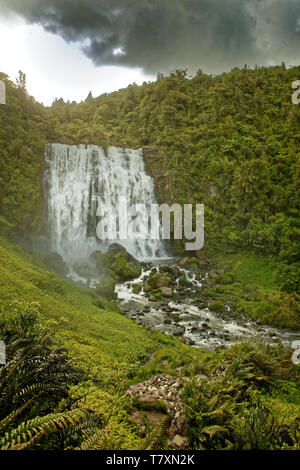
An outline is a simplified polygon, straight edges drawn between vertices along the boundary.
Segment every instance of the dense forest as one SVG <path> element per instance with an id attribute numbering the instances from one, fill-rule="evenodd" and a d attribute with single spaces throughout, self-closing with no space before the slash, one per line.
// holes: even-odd
<path id="1" fill-rule="evenodd" d="M 38 230 L 41 204 L 41 178 L 45 143 L 54 141 L 68 144 L 91 143 L 103 146 L 115 145 L 135 148 L 145 145 L 158 145 L 164 156 L 164 166 L 170 176 L 172 201 L 180 203 L 205 203 L 206 243 L 210 246 L 238 249 L 253 249 L 261 253 L 274 256 L 278 263 L 278 277 L 284 289 L 291 292 L 298 290 L 299 268 L 299 226 L 296 221 L 299 204 L 299 133 L 300 107 L 291 103 L 291 83 L 299 78 L 300 68 L 295 66 L 287 71 L 284 64 L 277 67 L 235 70 L 218 76 L 207 76 L 200 71 L 191 79 L 182 71 L 177 71 L 166 77 L 159 75 L 157 81 L 139 86 L 134 84 L 125 89 L 95 98 L 90 93 L 83 103 L 66 103 L 61 99 L 56 100 L 50 108 L 43 107 L 26 94 L 26 83 L 13 84 L 2 74 L 8 89 L 7 106 L 0 108 L 2 153 L 1 158 L 1 193 L 0 202 L 2 230 L 17 231 L 30 224 L 33 229 Z"/>
<path id="2" fill-rule="evenodd" d="M 58 275 L 45 257 L 26 252 L 17 244 L 29 234 L 43 234 L 43 176 L 45 143 L 52 142 L 135 148 L 157 145 L 162 155 L 161 168 L 168 176 L 170 183 L 170 199 L 175 203 L 205 203 L 206 244 L 203 259 L 191 257 L 188 262 L 209 267 L 209 280 L 202 290 L 201 302 L 223 315 L 227 300 L 237 316 L 245 314 L 259 323 L 298 330 L 300 324 L 299 301 L 299 200 L 300 106 L 292 105 L 292 82 L 300 79 L 300 67 L 288 68 L 281 66 L 236 69 L 218 76 L 206 75 L 200 71 L 191 78 L 182 69 L 165 76 L 159 74 L 155 82 L 137 85 L 95 98 L 89 93 L 85 101 L 78 103 L 56 99 L 50 108 L 38 103 L 26 92 L 26 77 L 22 72 L 15 84 L 2 72 L 0 78 L 6 82 L 7 106 L 0 106 L 0 336 L 7 346 L 7 364 L 0 368 L 0 449 L 84 450 L 93 449 L 168 449 L 167 430 L 172 417 L 165 404 L 158 401 L 148 409 L 141 409 L 124 394 L 128 388 L 161 374 L 177 378 L 183 390 L 182 399 L 190 434 L 190 449 L 299 449 L 299 367 L 291 362 L 292 351 L 276 343 L 273 347 L 262 343 L 246 342 L 212 352 L 190 347 L 179 339 L 138 326 L 116 304 L 104 291 L 76 285 L 62 275 Z M 153 410 L 165 417 L 154 429 L 147 417 Z M 138 426 L 131 417 L 137 412 L 144 415 L 142 426 Z M 125 270 L 122 257 L 117 253 L 116 258 Z"/>

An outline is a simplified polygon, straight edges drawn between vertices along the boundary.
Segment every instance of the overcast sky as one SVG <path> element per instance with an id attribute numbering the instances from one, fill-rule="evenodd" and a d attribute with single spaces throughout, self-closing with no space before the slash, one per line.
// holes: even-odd
<path id="1" fill-rule="evenodd" d="M 78 101 L 85 99 L 90 89 L 94 96 L 122 88 L 133 82 L 139 83 L 154 79 L 158 72 L 166 73 L 177 68 L 187 68 L 192 75 L 199 68 L 208 73 L 218 73 L 246 63 L 251 66 L 280 64 L 283 60 L 288 65 L 300 65 L 300 0 L 0 0 L 0 69 L 14 79 L 21 68 L 27 75 L 28 91 L 38 100 L 50 105 L 55 97 Z"/>

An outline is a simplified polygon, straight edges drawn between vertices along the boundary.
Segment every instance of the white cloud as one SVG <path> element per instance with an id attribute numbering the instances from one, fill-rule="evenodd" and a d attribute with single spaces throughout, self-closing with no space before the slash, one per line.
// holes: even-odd
<path id="1" fill-rule="evenodd" d="M 84 100 L 90 90 L 95 96 L 122 88 L 134 82 L 139 84 L 154 78 L 144 74 L 141 69 L 136 69 L 120 67 L 97 67 L 81 52 L 79 44 L 67 44 L 61 37 L 45 32 L 41 26 L 26 24 L 20 21 L 8 22 L 6 18 L 0 16 L 0 70 L 8 75 L 14 81 L 20 69 L 27 74 L 27 86 L 29 93 L 39 101 L 47 105 L 51 104 L 54 98 L 62 96 L 65 100 L 78 101 Z"/>

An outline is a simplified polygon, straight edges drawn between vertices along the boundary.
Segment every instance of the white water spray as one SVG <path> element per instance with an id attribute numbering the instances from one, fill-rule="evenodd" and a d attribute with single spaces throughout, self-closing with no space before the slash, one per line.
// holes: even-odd
<path id="1" fill-rule="evenodd" d="M 46 148 L 45 161 L 45 189 L 49 235 L 52 250 L 60 254 L 65 260 L 70 261 L 86 257 L 96 249 L 106 250 L 109 244 L 115 241 L 121 244 L 134 256 L 139 259 L 167 257 L 163 243 L 159 240 L 151 240 L 135 239 L 102 241 L 96 238 L 97 215 L 97 208 L 102 205 L 110 205 L 115 211 L 115 216 L 118 224 L 119 215 L 118 210 L 120 198 L 126 198 L 128 205 L 142 204 L 146 207 L 149 217 L 145 217 L 145 224 L 150 219 L 151 205 L 156 203 L 154 180 L 146 174 L 142 150 L 133 150 L 111 147 L 104 151 L 101 147 L 90 145 L 71 146 L 59 144 L 48 144 Z M 132 215 L 127 226 L 135 222 Z M 148 226 L 143 228 L 148 231 Z"/>

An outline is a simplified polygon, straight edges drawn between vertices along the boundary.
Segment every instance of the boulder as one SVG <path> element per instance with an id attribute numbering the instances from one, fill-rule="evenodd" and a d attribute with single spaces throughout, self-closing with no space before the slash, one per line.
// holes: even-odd
<path id="1" fill-rule="evenodd" d="M 163 273 L 158 272 L 150 277 L 149 278 L 147 281 L 149 285 L 150 285 L 152 289 L 160 289 L 163 287 L 169 287 L 171 283 L 171 278 L 165 274 Z"/>
<path id="2" fill-rule="evenodd" d="M 106 277 L 114 277 L 118 280 L 122 280 L 123 281 L 137 278 L 141 275 L 142 269 L 140 263 L 121 245 L 114 243 L 108 249 L 108 253 L 103 253 L 99 250 L 94 252 L 90 255 L 90 259 L 96 267 L 98 273 L 102 275 L 106 274 Z"/>
<path id="3" fill-rule="evenodd" d="M 113 244 L 109 246 L 108 250 L 108 254 L 112 255 L 114 257 L 121 254 L 127 261 L 131 261 L 134 263 L 138 263 L 141 267 L 141 265 L 126 249 L 126 248 L 121 245 L 117 243 L 113 243 Z"/>
<path id="4" fill-rule="evenodd" d="M 184 286 L 185 285 L 187 281 L 186 274 L 183 272 L 179 278 L 178 282 L 180 286 Z"/>
<path id="5" fill-rule="evenodd" d="M 182 337 L 185 331 L 185 328 L 184 327 L 180 327 L 174 331 L 173 334 L 176 337 Z"/>
<path id="6" fill-rule="evenodd" d="M 149 293 L 152 289 L 151 285 L 150 284 L 147 279 L 145 279 L 143 285 L 144 291 L 145 293 Z"/>
<path id="7" fill-rule="evenodd" d="M 160 290 L 162 294 L 163 297 L 167 297 L 169 298 L 173 297 L 173 289 L 169 287 L 161 287 Z"/>
<path id="8" fill-rule="evenodd" d="M 134 279 L 139 277 L 142 272 L 141 264 L 124 249 L 113 256 L 113 261 L 111 267 L 112 271 L 122 280 Z"/>
<path id="9" fill-rule="evenodd" d="M 198 268 L 198 263 L 196 258 L 194 257 L 185 257 L 179 260 L 179 265 L 188 269 L 195 270 L 199 269 Z"/>
<path id="10" fill-rule="evenodd" d="M 134 283 L 136 284 L 133 284 L 132 289 L 132 291 L 134 294 L 138 294 L 142 289 L 142 284 L 138 283 Z"/>
<path id="11" fill-rule="evenodd" d="M 180 269 L 175 265 L 171 266 L 168 265 L 164 266 L 160 266 L 159 271 L 165 273 L 170 277 L 175 279 L 179 277 L 180 273 Z"/>
<path id="12" fill-rule="evenodd" d="M 172 317 L 173 321 L 178 322 L 181 320 L 180 315 L 179 315 L 175 313 L 174 312 L 171 316 L 171 319 Z"/>
<path id="13" fill-rule="evenodd" d="M 114 243 L 110 245 L 108 249 L 108 253 L 109 253 L 114 256 L 122 252 L 129 254 L 125 248 L 121 245 L 117 243 Z"/>
<path id="14" fill-rule="evenodd" d="M 150 303 L 151 302 L 154 302 L 158 300 L 159 300 L 155 295 L 151 294 L 149 298 Z"/>

